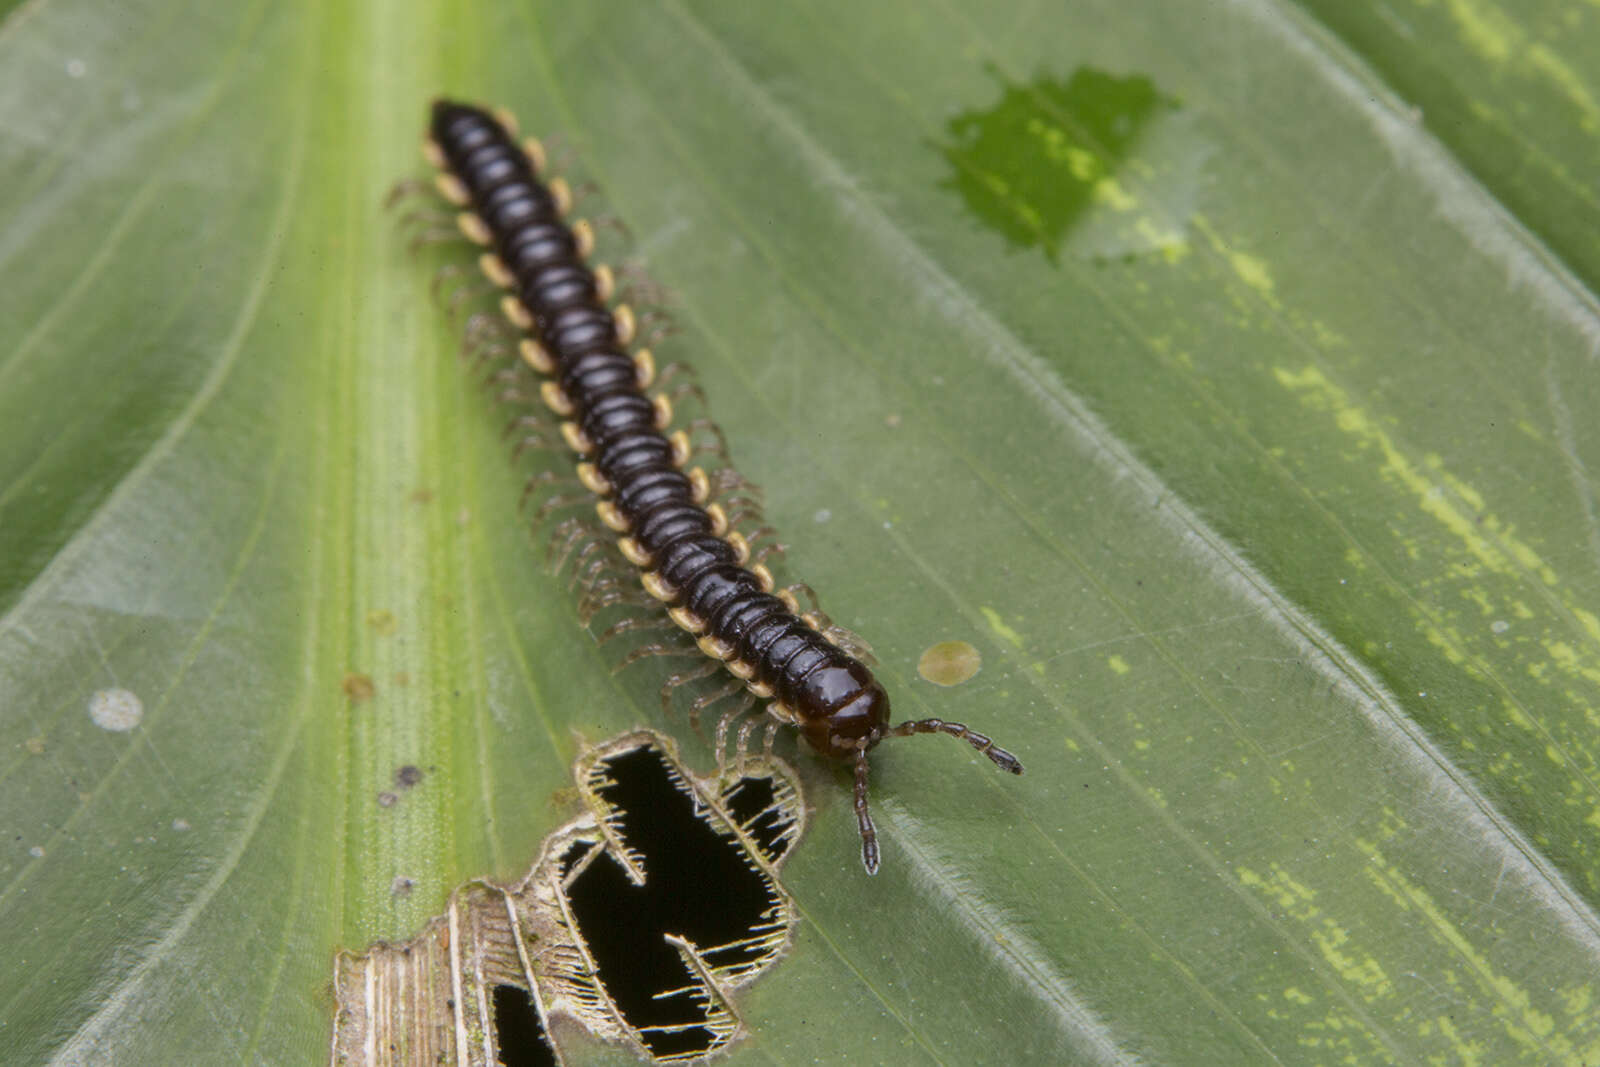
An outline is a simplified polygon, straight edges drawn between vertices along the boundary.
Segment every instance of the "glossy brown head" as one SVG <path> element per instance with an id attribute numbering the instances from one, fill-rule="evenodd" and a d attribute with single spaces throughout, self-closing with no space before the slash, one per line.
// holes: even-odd
<path id="1" fill-rule="evenodd" d="M 878 743 L 888 722 L 889 700 L 887 693 L 865 666 L 853 660 L 847 660 L 841 664 L 825 666 L 811 672 L 803 681 L 796 703 L 802 731 L 808 743 L 822 754 L 839 759 L 851 758 Z"/>

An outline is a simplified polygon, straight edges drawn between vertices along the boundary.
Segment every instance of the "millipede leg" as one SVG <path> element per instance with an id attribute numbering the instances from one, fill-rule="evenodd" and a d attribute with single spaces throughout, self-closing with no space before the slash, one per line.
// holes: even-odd
<path id="1" fill-rule="evenodd" d="M 877 665 L 877 659 L 869 643 L 849 629 L 831 623 L 823 627 L 822 633 L 831 643 L 853 657 L 869 666 Z"/>
<path id="2" fill-rule="evenodd" d="M 533 408 L 528 414 L 542 414 L 522 388 L 524 381 L 516 367 L 513 365 L 494 368 L 481 382 L 481 387 L 487 390 L 497 389 L 493 395 L 497 403 L 514 403 Z M 485 354 L 484 359 L 492 358 L 494 353 L 492 349 Z"/>
<path id="3" fill-rule="evenodd" d="M 463 328 L 463 345 L 473 343 L 481 338 L 486 337 L 503 342 L 509 342 L 515 339 L 516 335 L 504 318 L 500 314 L 484 311 L 476 313 L 469 317 Z"/>
<path id="4" fill-rule="evenodd" d="M 618 265 L 617 270 L 619 278 L 633 284 L 657 291 L 660 294 L 665 294 L 668 290 L 652 276 L 642 261 L 634 258 L 622 260 Z"/>
<path id="5" fill-rule="evenodd" d="M 642 279 L 634 276 L 628 269 L 628 264 L 619 265 L 618 270 L 625 282 L 618 296 L 627 303 L 639 306 L 653 306 L 673 304 L 675 298 L 670 291 L 646 276 Z"/>
<path id="6" fill-rule="evenodd" d="M 519 508 L 525 508 L 534 494 L 548 490 L 562 488 L 578 488 L 580 484 L 575 477 L 560 474 L 550 470 L 543 470 L 534 474 L 527 479 L 519 501 Z M 535 521 L 541 521 L 545 516 L 541 513 Z"/>
<path id="7" fill-rule="evenodd" d="M 722 714 L 719 718 L 715 733 L 714 749 L 719 768 L 725 766 L 724 753 L 726 746 L 727 736 L 732 724 L 755 706 L 755 697 L 746 690 L 743 698 L 736 706 Z M 735 777 L 743 777 L 741 772 Z"/>
<path id="8" fill-rule="evenodd" d="M 513 448 L 513 460 L 519 459 L 522 453 L 529 449 L 541 451 L 565 451 L 565 443 L 554 436 L 541 430 L 524 435 Z"/>
<path id="9" fill-rule="evenodd" d="M 1016 774 L 1023 774 L 1023 766 L 1013 754 L 999 747 L 987 736 L 972 730 L 964 724 L 931 718 L 923 720 L 904 722 L 888 729 L 884 736 L 906 736 L 924 733 L 943 733 L 966 741 L 1003 770 Z"/>
<path id="10" fill-rule="evenodd" d="M 603 538 L 606 534 L 595 523 L 583 517 L 574 517 L 557 524 L 551 533 L 546 546 L 546 561 L 552 565 L 552 571 L 558 573 L 563 569 L 569 556 L 577 546 L 589 540 Z"/>
<path id="11" fill-rule="evenodd" d="M 519 411 L 506 422 L 506 429 L 501 429 L 501 441 L 508 440 L 519 430 L 525 430 L 534 434 L 547 434 L 553 442 L 559 438 L 555 431 L 555 419 L 550 418 L 550 413 L 542 406 L 535 406 L 530 404 L 527 411 Z M 523 397 L 522 382 L 512 379 L 513 383 L 493 396 L 498 400 L 503 397 L 508 399 Z"/>
<path id="12" fill-rule="evenodd" d="M 717 455 L 726 463 L 730 458 L 726 439 L 720 427 L 710 419 L 702 417 L 691 421 L 684 429 L 692 438 L 698 433 L 704 432 L 714 438 L 714 444 L 709 445 L 702 442 L 694 442 L 693 454 L 703 453 Z"/>
<path id="13" fill-rule="evenodd" d="M 773 542 L 752 551 L 751 564 L 764 564 L 769 557 L 776 555 L 782 558 L 786 557 L 787 546 L 781 543 Z"/>
<path id="14" fill-rule="evenodd" d="M 586 492 L 553 496 L 545 501 L 536 512 L 534 520 L 535 524 L 541 524 L 545 521 L 555 512 L 569 508 L 590 504 L 593 500 L 593 495 Z"/>
<path id="15" fill-rule="evenodd" d="M 454 214 L 438 209 L 418 209 L 409 211 L 402 215 L 396 220 L 396 224 L 403 230 L 418 225 L 437 227 L 446 227 L 454 225 Z"/>
<path id="16" fill-rule="evenodd" d="M 445 305 L 447 315 L 453 320 L 457 317 L 463 304 L 498 291 L 498 287 L 493 282 L 475 277 L 472 281 L 461 284 L 452 291 Z"/>
<path id="17" fill-rule="evenodd" d="M 772 760 L 774 753 L 774 743 L 781 724 L 774 720 L 767 720 L 763 741 L 763 755 L 768 761 Z"/>
<path id="18" fill-rule="evenodd" d="M 528 383 L 521 367 L 514 362 L 504 362 L 500 365 L 492 366 L 480 384 L 485 388 L 501 387 L 505 390 L 514 390 L 518 396 L 529 395 L 522 392 L 522 387 Z M 478 363 L 493 359 L 509 360 L 510 350 L 504 345 L 497 342 L 484 346 Z M 533 413 L 540 413 L 535 405 Z"/>
<path id="19" fill-rule="evenodd" d="M 597 643 L 604 644 L 623 634 L 664 630 L 677 630 L 677 626 L 672 620 L 657 613 L 652 613 L 648 615 L 623 617 L 596 636 Z"/>
<path id="20" fill-rule="evenodd" d="M 437 227 L 427 229 L 414 236 L 407 244 L 407 250 L 409 255 L 416 255 L 423 246 L 448 243 L 465 243 L 458 229 Z"/>
<path id="21" fill-rule="evenodd" d="M 604 540 L 597 539 L 584 545 L 572 560 L 573 575 L 568 584 L 569 593 L 582 583 L 584 594 L 592 591 L 599 579 L 606 576 L 615 576 L 619 571 L 618 565 L 606 550 L 609 546 Z"/>
<path id="22" fill-rule="evenodd" d="M 809 604 L 812 611 L 820 611 L 820 604 L 819 599 L 813 588 L 804 582 L 794 582 L 785 587 L 783 591 L 789 594 L 797 600 L 803 596 Z"/>
<path id="23" fill-rule="evenodd" d="M 741 492 L 756 500 L 764 500 L 764 490 L 756 483 L 749 480 L 734 467 L 718 467 L 711 476 L 713 486 L 718 493 Z"/>
<path id="24" fill-rule="evenodd" d="M 599 603 L 604 599 L 613 596 L 630 596 L 638 590 L 631 573 L 620 576 L 598 576 L 579 596 L 580 607 L 586 603 Z M 611 602 L 650 603 L 647 598 L 636 601 L 619 599 Z"/>
<path id="25" fill-rule="evenodd" d="M 746 521 L 761 523 L 764 519 L 763 509 L 759 504 L 747 501 L 742 503 L 735 503 L 730 506 L 724 506 L 730 528 L 735 527 Z"/>
<path id="26" fill-rule="evenodd" d="M 476 364 L 489 357 L 484 353 L 494 353 L 503 358 L 510 353 L 509 339 L 486 335 L 473 336 L 470 332 L 463 337 L 458 349 L 458 359 L 465 361 L 470 359 Z M 481 313 L 474 313 L 474 318 Z"/>
<path id="27" fill-rule="evenodd" d="M 744 777 L 744 771 L 748 750 L 749 739 L 755 728 L 761 724 L 761 720 L 757 718 L 750 718 L 743 723 L 738 734 L 736 750 L 736 775 L 740 778 Z"/>
<path id="28" fill-rule="evenodd" d="M 603 555 L 590 562 L 580 581 L 581 596 L 588 596 L 603 586 L 620 585 L 633 580 L 633 572 L 622 567 L 611 557 Z"/>
<path id="29" fill-rule="evenodd" d="M 539 398 L 524 391 L 519 384 L 502 389 L 494 394 L 493 399 L 497 405 L 513 408 L 531 408 L 538 402 Z M 554 444 L 554 437 L 546 437 L 552 443 L 550 447 L 569 450 L 563 439 L 558 446 Z M 552 433 L 558 432 L 551 427 Z"/>
<path id="30" fill-rule="evenodd" d="M 691 670 L 670 675 L 664 681 L 660 691 L 663 714 L 670 717 L 672 691 L 682 685 L 709 677 L 723 668 L 719 661 L 709 660 Z"/>
<path id="31" fill-rule="evenodd" d="M 402 180 L 393 185 L 384 198 L 383 204 L 384 210 L 391 210 L 398 204 L 406 198 L 426 193 L 432 196 L 434 189 L 432 179 L 424 179 L 412 178 Z"/>
<path id="32" fill-rule="evenodd" d="M 654 347 L 659 345 L 667 339 L 681 332 L 681 328 L 673 321 L 661 321 L 653 324 L 641 332 L 641 339 L 647 346 Z"/>
<path id="33" fill-rule="evenodd" d="M 713 495 L 731 513 L 736 509 L 742 515 L 749 516 L 752 521 L 763 522 L 763 503 L 761 498 L 743 489 L 734 490 L 719 490 Z"/>
<path id="34" fill-rule="evenodd" d="M 646 598 L 634 598 L 635 586 L 630 575 L 621 577 L 602 574 L 585 583 L 578 597 L 580 617 L 586 626 L 591 617 L 603 608 L 620 603 L 646 604 L 651 602 Z"/>
<path id="35" fill-rule="evenodd" d="M 786 554 L 787 546 L 776 540 L 776 531 L 772 527 L 763 525 L 746 535 L 746 541 L 752 548 L 751 564 L 764 563 L 771 555 L 782 557 Z M 768 543 L 760 544 L 763 540 Z"/>
<path id="36" fill-rule="evenodd" d="M 717 702 L 744 691 L 744 684 L 742 680 L 734 679 L 717 689 L 701 695 L 691 702 L 688 714 L 688 720 L 691 727 L 697 729 L 701 712 Z"/>
<path id="37" fill-rule="evenodd" d="M 502 432 L 502 440 L 509 439 L 520 430 L 525 432 L 540 433 L 552 430 L 551 420 L 544 411 L 535 408 L 531 410 L 517 414 L 508 421 Z"/>
<path id="38" fill-rule="evenodd" d="M 747 542 L 753 545 L 758 541 L 765 539 L 770 540 L 776 540 L 777 532 L 773 527 L 766 525 L 758 527 L 753 531 L 747 535 Z"/>
<path id="39" fill-rule="evenodd" d="M 484 341 L 474 345 L 469 351 L 464 345 L 461 352 L 462 359 L 471 359 L 474 367 L 480 367 L 484 362 L 494 361 L 502 363 L 509 359 L 511 352 L 507 345 L 498 341 Z M 499 381 L 513 382 L 517 379 L 504 377 L 503 368 L 498 368 L 480 383 L 487 388 Z"/>
<path id="40" fill-rule="evenodd" d="M 692 643 L 674 643 L 676 644 L 654 643 L 642 645 L 630 651 L 613 669 L 613 673 L 619 673 L 629 666 L 644 659 L 661 656 L 670 657 L 687 657 L 701 654 Z"/>
<path id="41" fill-rule="evenodd" d="M 819 609 L 813 609 L 804 613 L 802 617 L 811 627 L 821 633 L 825 633 L 834 626 L 831 619 L 826 612 Z"/>
<path id="42" fill-rule="evenodd" d="M 698 380 L 698 373 L 690 364 L 680 361 L 673 361 L 659 368 L 656 377 L 657 386 L 666 386 L 676 377 L 682 376 L 692 380 Z"/>
<path id="43" fill-rule="evenodd" d="M 598 612 L 614 606 L 625 605 L 638 607 L 655 606 L 657 602 L 641 589 L 626 587 L 609 587 L 580 601 L 579 608 L 579 617 L 582 624 L 587 626 Z"/>
<path id="44" fill-rule="evenodd" d="M 703 389 L 694 381 L 680 383 L 669 389 L 656 389 L 656 395 L 665 395 L 676 407 L 686 396 L 692 397 L 702 405 L 706 405 L 706 397 Z"/>
<path id="45" fill-rule="evenodd" d="M 541 176 L 561 174 L 571 168 L 575 154 L 574 150 L 567 142 L 563 134 L 557 132 L 546 135 L 540 139 L 545 156 L 544 165 L 538 168 L 538 172 Z"/>
<path id="46" fill-rule="evenodd" d="M 486 327 L 466 329 L 458 350 L 458 358 L 464 361 L 470 359 L 476 367 L 489 359 L 504 361 L 511 359 L 513 353 L 512 338 L 508 331 L 494 331 Z M 469 317 L 469 323 L 480 319 L 485 313 L 477 312 Z"/>
<path id="47" fill-rule="evenodd" d="M 638 313 L 638 325 L 642 330 L 647 330 L 659 325 L 669 325 L 673 323 L 672 314 L 657 306 L 647 306 L 640 309 Z"/>
<path id="48" fill-rule="evenodd" d="M 618 236 L 625 242 L 633 243 L 633 236 L 631 230 L 616 216 L 608 213 L 591 217 L 592 224 L 598 229 L 608 229 Z"/>

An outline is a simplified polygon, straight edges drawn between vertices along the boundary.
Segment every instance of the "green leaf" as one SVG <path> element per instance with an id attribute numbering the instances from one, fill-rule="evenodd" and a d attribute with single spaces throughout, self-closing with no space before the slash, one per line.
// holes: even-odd
<path id="1" fill-rule="evenodd" d="M 1600 434 L 1596 434 L 1600 9 L 1571 0 L 1024 4 L 197 4 L 37 2 L 9 9 L 0 41 L 0 859 L 0 1043 L 17 1062 L 317 1062 L 328 1054 L 333 954 L 415 934 L 468 878 L 517 879 L 574 807 L 570 766 L 581 745 L 641 724 L 667 730 L 707 769 L 710 747 L 656 703 L 660 670 L 613 672 L 517 508 L 528 465 L 509 460 L 501 410 L 454 356 L 461 330 L 428 295 L 429 276 L 457 250 L 408 251 L 384 192 L 424 168 L 416 154 L 428 100 L 442 92 L 510 106 L 602 189 L 582 210 L 623 219 L 681 328 L 658 355 L 693 363 L 741 470 L 767 488 L 767 516 L 832 615 L 873 642 L 899 718 L 941 716 L 992 734 L 1029 765 L 1019 780 L 945 740 L 896 741 L 874 755 L 883 873 L 861 873 L 846 774 L 791 747 L 814 819 L 783 873 L 803 915 L 793 951 L 738 999 L 749 1033 L 734 1055 L 785 1062 L 1594 1062 L 1600 1055 L 1600 717 Z M 981 651 L 978 676 L 946 690 L 917 677 L 922 650 L 953 638 Z M 567 1030 L 569 1063 L 617 1056 Z M 404 764 L 425 777 L 382 806 Z"/>

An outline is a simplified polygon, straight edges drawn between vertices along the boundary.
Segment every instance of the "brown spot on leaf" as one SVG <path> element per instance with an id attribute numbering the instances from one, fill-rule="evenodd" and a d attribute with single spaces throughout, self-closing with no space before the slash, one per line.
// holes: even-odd
<path id="1" fill-rule="evenodd" d="M 376 692 L 375 685 L 371 677 L 363 673 L 353 673 L 346 674 L 341 683 L 341 688 L 347 698 L 354 704 L 360 704 L 370 700 L 374 697 Z"/>

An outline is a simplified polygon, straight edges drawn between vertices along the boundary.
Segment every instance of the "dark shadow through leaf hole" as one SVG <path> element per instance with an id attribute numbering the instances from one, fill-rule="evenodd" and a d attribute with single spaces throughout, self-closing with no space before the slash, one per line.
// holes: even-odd
<path id="1" fill-rule="evenodd" d="M 558 1062 L 545 1034 L 538 1012 L 528 992 L 517 986 L 503 984 L 493 987 L 493 1020 L 501 1067 L 556 1067 Z"/>
<path id="2" fill-rule="evenodd" d="M 567 896 L 606 991 L 649 1050 L 658 1057 L 691 1056 L 711 1050 L 715 1035 L 706 1025 L 710 1010 L 699 978 L 667 936 L 685 939 L 714 967 L 755 965 L 763 950 L 750 940 L 771 929 L 781 902 L 763 874 L 754 869 L 739 842 L 717 834 L 689 790 L 655 749 L 639 748 L 603 760 L 596 792 L 621 813 L 615 827 L 627 846 L 641 857 L 646 883 L 634 886 L 622 865 L 609 852 L 590 863 L 567 888 Z M 769 859 L 776 860 L 788 847 L 781 814 L 769 809 L 775 794 L 770 778 L 744 778 L 723 794 L 736 818 Z"/>

